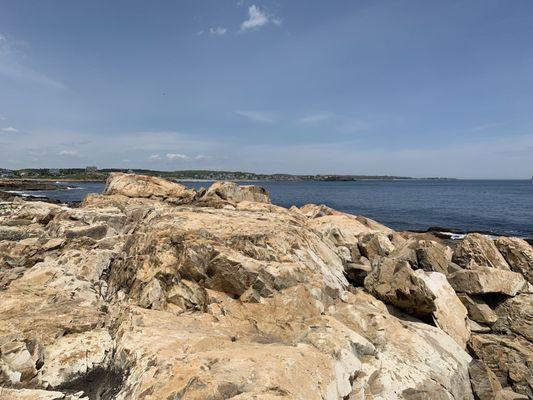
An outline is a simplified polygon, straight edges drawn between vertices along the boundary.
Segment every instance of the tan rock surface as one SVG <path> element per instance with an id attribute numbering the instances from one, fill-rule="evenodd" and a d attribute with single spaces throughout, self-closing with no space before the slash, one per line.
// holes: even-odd
<path id="1" fill-rule="evenodd" d="M 133 198 L 150 198 L 169 199 L 178 204 L 185 204 L 190 203 L 194 198 L 196 193 L 193 189 L 188 189 L 184 186 L 161 178 L 148 176 L 130 174 L 116 173 L 111 173 L 108 179 L 105 194 L 110 195 L 121 195 Z"/>
<path id="2" fill-rule="evenodd" d="M 264 203 L 270 203 L 270 199 L 266 190 L 261 187 L 253 185 L 239 185 L 234 182 L 214 182 L 207 190 L 200 200 L 200 201 L 211 202 L 219 200 L 226 201 L 232 203 L 238 203 L 245 201 Z"/>
<path id="3" fill-rule="evenodd" d="M 218 184 L 227 192 L 217 200 L 201 201 L 193 190 L 157 178 L 120 174 L 111 176 L 106 195 L 90 195 L 79 208 L 20 202 L 0 203 L 0 226 L 18 233 L 0 241 L 0 390 L 16 399 L 116 399 L 318 399 L 473 399 L 468 370 L 471 357 L 462 349 L 467 338 L 466 311 L 441 273 L 413 269 L 407 261 L 389 257 L 410 239 L 392 235 L 393 231 L 374 221 L 314 205 L 287 210 L 269 203 L 261 190 Z M 469 343 L 500 379 L 510 376 L 505 385 L 524 391 L 529 378 L 524 369 L 528 355 L 526 350 L 509 350 L 505 368 L 493 363 L 492 354 L 512 346 L 500 336 L 482 343 L 478 336 Z M 405 314 L 348 283 L 345 274 L 357 265 L 370 266 L 365 250 L 381 268 L 375 281 L 381 287 L 373 293 L 385 293 L 406 311 L 431 316 L 427 323 Z M 443 269 L 450 256 L 445 246 L 428 243 L 411 249 L 422 248 L 427 252 L 420 256 L 428 269 Z"/>
<path id="4" fill-rule="evenodd" d="M 473 334 L 470 344 L 472 351 L 476 357 L 480 359 L 495 373 L 503 387 L 511 386 L 515 392 L 528 396 L 533 399 L 533 370 L 531 367 L 533 360 L 533 346 L 531 342 L 519 337 L 490 334 Z"/>
<path id="5" fill-rule="evenodd" d="M 495 242 L 496 246 L 508 263 L 513 271 L 521 273 L 529 282 L 533 284 L 533 247 L 523 239 L 511 237 L 499 237 Z"/>
<path id="6" fill-rule="evenodd" d="M 448 277 L 448 279 L 452 286 L 457 292 L 461 292 L 469 294 L 489 294 L 487 293 L 503 294 L 509 296 L 514 296 L 525 287 L 527 283 L 521 274 L 509 271 L 486 267 L 478 267 L 475 269 L 466 269 L 455 272 Z"/>
<path id="7" fill-rule="evenodd" d="M 498 320 L 498 316 L 487 304 L 484 300 L 477 296 L 473 295 L 468 295 L 463 293 L 459 293 L 458 296 L 466 308 L 468 312 L 468 317 L 474 321 L 483 324 L 492 324 Z"/>
<path id="8" fill-rule="evenodd" d="M 503 332 L 508 334 L 511 333 L 519 334 L 530 341 L 533 341 L 533 294 L 521 294 L 515 297 L 510 298 L 504 301 L 495 308 L 495 313 L 497 314 L 498 318 L 492 328 L 496 331 Z"/>
<path id="9" fill-rule="evenodd" d="M 509 265 L 500 253 L 493 240 L 484 235 L 476 233 L 471 233 L 466 235 L 456 248 L 453 257 L 453 261 L 463 267 L 467 267 L 474 265 L 485 267 L 490 267 L 505 270 L 510 270 Z"/>

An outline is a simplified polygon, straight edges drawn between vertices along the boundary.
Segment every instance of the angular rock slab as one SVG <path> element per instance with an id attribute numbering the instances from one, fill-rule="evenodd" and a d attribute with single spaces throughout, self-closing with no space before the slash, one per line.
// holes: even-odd
<path id="1" fill-rule="evenodd" d="M 500 237 L 495 240 L 496 246 L 508 263 L 513 271 L 521 273 L 529 282 L 533 284 L 533 248 L 529 243 L 522 239 L 514 237 Z"/>
<path id="2" fill-rule="evenodd" d="M 495 268 L 483 267 L 478 267 L 475 269 L 466 269 L 455 272 L 447 278 L 455 291 L 470 294 L 491 294 L 489 293 L 503 294 L 509 296 L 514 296 L 525 287 L 526 282 L 522 275 L 516 272 L 501 270 Z"/>
<path id="3" fill-rule="evenodd" d="M 468 317 L 472 320 L 482 324 L 492 324 L 498 320 L 498 316 L 481 298 L 474 295 L 468 295 L 464 293 L 459 293 L 458 296 L 461 301 L 466 308 L 468 312 Z"/>
<path id="4" fill-rule="evenodd" d="M 365 279 L 364 286 L 372 294 L 383 301 L 393 305 L 413 315 L 425 315 L 432 314 L 436 309 L 435 300 L 436 296 L 421 278 L 415 275 L 413 270 L 408 262 L 389 258 L 382 258 L 374 263 L 372 272 Z"/>
<path id="5" fill-rule="evenodd" d="M 467 310 L 459 299 L 443 274 L 435 272 L 428 272 L 421 270 L 413 271 L 407 261 L 399 261 L 392 259 L 381 259 L 381 262 L 375 264 L 372 271 L 365 280 L 365 288 L 380 299 L 412 314 L 420 316 L 431 314 L 439 327 L 453 338 L 460 346 L 465 347 L 470 335 L 467 319 Z"/>
<path id="6" fill-rule="evenodd" d="M 233 182 L 216 182 L 211 185 L 207 191 L 199 201 L 214 200 L 218 199 L 234 203 L 239 203 L 245 201 L 264 203 L 270 204 L 270 198 L 268 192 L 262 187 L 254 185 L 244 185 L 240 186 Z"/>
<path id="7" fill-rule="evenodd" d="M 474 393 L 479 400 L 494 400 L 502 388 L 501 384 L 495 374 L 480 360 L 472 360 L 469 366 L 469 372 L 473 390 Z"/>
<path id="8" fill-rule="evenodd" d="M 467 321 L 467 310 L 452 288 L 443 274 L 436 272 L 429 273 L 422 270 L 416 270 L 414 275 L 421 279 L 432 292 L 435 297 L 435 309 L 433 316 L 436 325 L 449 335 L 464 349 L 470 337 L 470 330 Z"/>
<path id="9" fill-rule="evenodd" d="M 476 233 L 471 233 L 466 235 L 462 241 L 457 246 L 454 252 L 453 261 L 464 268 L 474 265 L 505 270 L 511 270 L 504 257 L 500 253 L 492 240 L 484 235 Z"/>

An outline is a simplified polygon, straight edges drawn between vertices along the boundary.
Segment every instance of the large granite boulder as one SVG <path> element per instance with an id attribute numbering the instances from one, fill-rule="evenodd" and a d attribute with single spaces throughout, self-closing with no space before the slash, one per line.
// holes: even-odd
<path id="1" fill-rule="evenodd" d="M 453 261 L 459 265 L 466 268 L 474 266 L 490 267 L 505 270 L 510 270 L 510 267 L 504 258 L 500 253 L 493 240 L 484 235 L 476 233 L 472 233 L 466 235 L 462 241 L 456 246 L 453 256 Z"/>
<path id="2" fill-rule="evenodd" d="M 465 347 L 470 335 L 466 319 L 467 311 L 448 282 L 443 274 L 419 270 L 413 271 L 408 262 L 389 258 L 383 258 L 375 264 L 372 271 L 365 279 L 365 288 L 371 293 L 380 299 L 401 309 L 415 316 L 432 315 L 436 325 L 451 336 L 460 346 Z"/>
<path id="3" fill-rule="evenodd" d="M 496 246 L 508 263 L 513 271 L 521 273 L 529 282 L 533 284 L 533 248 L 529 243 L 522 239 L 514 237 L 500 237 L 495 240 Z"/>
<path id="4" fill-rule="evenodd" d="M 448 275 L 449 271 L 449 266 L 452 260 L 453 252 L 450 247 L 432 240 L 420 240 L 416 248 L 416 252 L 418 267 L 426 271 L 433 271 Z"/>
<path id="5" fill-rule="evenodd" d="M 199 200 L 199 204 L 214 206 L 214 205 L 227 203 L 234 204 L 246 201 L 264 203 L 270 204 L 270 200 L 268 192 L 263 187 L 252 185 L 239 185 L 234 182 L 214 182 L 207 190 Z"/>
<path id="6" fill-rule="evenodd" d="M 132 198 L 155 198 L 170 201 L 177 204 L 190 204 L 197 194 L 193 189 L 189 189 L 182 185 L 162 178 L 150 176 L 132 174 L 116 173 L 111 173 L 108 178 L 105 190 L 105 195 L 121 195 Z"/>
<path id="7" fill-rule="evenodd" d="M 382 233 L 370 233 L 361 237 L 358 244 L 361 254 L 371 261 L 373 261 L 379 257 L 387 256 L 394 250 L 394 246 L 386 235 Z"/>
<path id="8" fill-rule="evenodd" d="M 455 272 L 447 277 L 455 291 L 470 294 L 501 294 L 509 296 L 514 296 L 528 284 L 520 273 L 487 267 L 476 267 L 476 269 L 466 269 Z"/>

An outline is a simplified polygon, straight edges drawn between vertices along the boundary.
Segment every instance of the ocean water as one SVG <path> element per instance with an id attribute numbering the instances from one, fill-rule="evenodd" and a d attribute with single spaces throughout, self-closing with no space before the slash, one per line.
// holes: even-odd
<path id="1" fill-rule="evenodd" d="M 431 227 L 440 227 L 460 232 L 478 231 L 500 235 L 506 235 L 533 238 L 533 180 L 429 180 L 383 181 L 370 181 L 340 182 L 287 182 L 275 181 L 249 182 L 265 187 L 270 193 L 273 203 L 286 207 L 293 205 L 299 206 L 309 203 L 325 204 L 335 209 L 372 218 L 396 230 L 407 230 L 424 231 Z M 88 193 L 101 192 L 105 186 L 100 183 L 65 183 L 65 185 L 76 186 L 76 189 L 27 192 L 33 194 L 41 195 L 67 202 L 81 201 Z M 208 187 L 211 182 L 181 182 L 191 188 Z"/>

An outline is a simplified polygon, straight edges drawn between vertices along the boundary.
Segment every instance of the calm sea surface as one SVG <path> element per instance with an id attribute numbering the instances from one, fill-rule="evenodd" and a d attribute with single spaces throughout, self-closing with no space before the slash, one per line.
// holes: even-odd
<path id="1" fill-rule="evenodd" d="M 478 231 L 533 238 L 533 181 L 529 180 L 499 181 L 493 180 L 416 181 L 368 181 L 346 182 L 282 182 L 276 181 L 250 182 L 265 187 L 270 193 L 273 203 L 286 207 L 310 203 L 325 204 L 335 209 L 372 218 L 385 224 L 396 230 L 425 230 L 431 227 L 442 227 L 459 231 Z M 105 185 L 98 183 L 67 183 L 79 189 L 27 192 L 68 202 L 81 201 L 88 193 L 101 192 Z M 183 182 L 185 185 L 196 188 L 209 186 L 210 182 Z"/>

